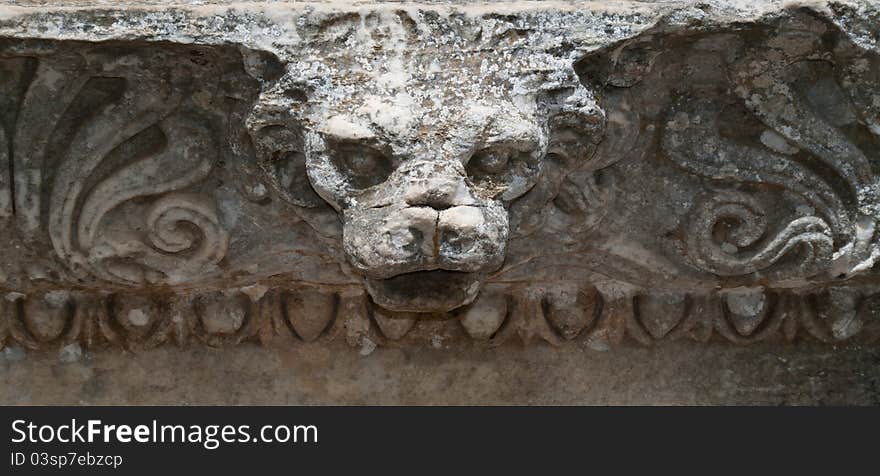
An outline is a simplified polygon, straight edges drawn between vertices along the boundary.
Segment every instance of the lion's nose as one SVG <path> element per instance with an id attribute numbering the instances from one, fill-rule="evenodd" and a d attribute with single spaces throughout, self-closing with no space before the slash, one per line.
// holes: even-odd
<path id="1" fill-rule="evenodd" d="M 409 206 L 416 207 L 429 207 L 438 211 L 445 210 L 454 206 L 469 205 L 473 204 L 474 200 L 462 178 L 431 178 L 421 180 L 409 186 L 404 195 L 404 199 Z"/>
<path id="2" fill-rule="evenodd" d="M 440 212 L 438 219 L 438 230 L 440 246 L 440 252 L 444 258 L 456 261 L 468 253 L 481 238 L 480 227 L 484 225 L 485 218 L 480 208 L 468 206 L 459 206 Z"/>

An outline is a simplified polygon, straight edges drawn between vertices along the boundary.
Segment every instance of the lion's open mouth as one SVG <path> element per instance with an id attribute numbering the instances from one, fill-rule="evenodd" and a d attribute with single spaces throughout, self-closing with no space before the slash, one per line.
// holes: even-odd
<path id="1" fill-rule="evenodd" d="M 473 273 L 438 270 L 432 271 L 421 271 L 402 274 L 386 279 L 367 278 L 366 286 L 375 303 L 389 310 L 415 312 L 446 312 L 469 303 L 476 298 L 484 277 L 481 273 Z"/>

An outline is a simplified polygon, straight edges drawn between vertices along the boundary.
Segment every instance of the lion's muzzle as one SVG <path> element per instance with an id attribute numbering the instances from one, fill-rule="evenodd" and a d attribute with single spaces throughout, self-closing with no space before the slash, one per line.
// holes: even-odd
<path id="1" fill-rule="evenodd" d="M 347 209 L 344 231 L 344 247 L 352 263 L 366 276 L 368 289 L 377 303 L 394 310 L 420 311 L 447 311 L 473 301 L 486 274 L 500 267 L 503 261 L 508 233 L 507 212 L 499 202 L 475 197 L 461 174 L 441 175 L 433 164 L 431 169 L 410 168 L 405 180 L 398 181 L 397 197 L 382 206 Z"/>

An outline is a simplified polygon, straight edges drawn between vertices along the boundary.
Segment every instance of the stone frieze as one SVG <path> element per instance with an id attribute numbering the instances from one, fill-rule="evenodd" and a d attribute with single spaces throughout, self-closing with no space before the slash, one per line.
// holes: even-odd
<path id="1" fill-rule="evenodd" d="M 345 340 L 365 353 L 379 345 L 435 345 L 440 340 L 579 342 L 599 350 L 628 339 L 643 344 L 679 338 L 707 341 L 876 340 L 880 333 L 880 232 L 880 50 L 880 10 L 869 2 L 743 5 L 720 2 L 609 5 L 572 2 L 492 4 L 215 4 L 203 6 L 0 6 L 0 290 L 0 345 L 14 343 L 33 349 L 116 346 L 132 350 L 168 345 Z"/>

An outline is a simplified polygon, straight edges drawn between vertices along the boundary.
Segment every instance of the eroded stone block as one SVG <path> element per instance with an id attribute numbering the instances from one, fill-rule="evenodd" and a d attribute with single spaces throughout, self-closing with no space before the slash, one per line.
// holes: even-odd
<path id="1" fill-rule="evenodd" d="M 878 335 L 880 168 L 880 10 L 871 2 L 632 2 L 520 2 L 477 4 L 466 2 L 327 4 L 209 2 L 205 5 L 95 4 L 85 1 L 67 7 L 0 5 L 0 289 L 0 343 L 63 350 L 66 360 L 79 358 L 82 348 L 116 347 L 137 350 L 162 345 L 345 341 L 367 353 L 380 346 L 428 345 L 469 340 L 495 345 L 517 339 L 604 349 L 628 339 L 644 344 L 681 338 L 735 342 L 811 340 L 874 342 Z"/>

